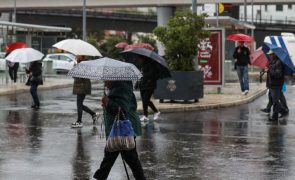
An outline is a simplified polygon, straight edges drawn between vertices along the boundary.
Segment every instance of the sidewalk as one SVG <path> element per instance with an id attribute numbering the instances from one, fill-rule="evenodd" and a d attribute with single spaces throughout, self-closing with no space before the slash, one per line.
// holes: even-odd
<path id="1" fill-rule="evenodd" d="M 217 88 L 215 87 L 205 86 L 204 93 L 204 98 L 200 99 L 199 98 L 199 102 L 188 102 L 190 103 L 175 102 L 171 103 L 168 101 L 160 104 L 158 100 L 152 100 L 161 112 L 175 112 L 188 111 L 209 109 L 216 108 L 221 108 L 239 105 L 251 102 L 262 95 L 266 93 L 265 83 L 250 83 L 250 90 L 247 96 L 241 94 L 239 83 L 227 83 L 222 89 L 220 94 L 217 93 Z M 54 89 L 58 88 L 71 87 L 74 79 L 56 78 L 47 78 L 43 85 L 39 86 L 38 90 L 45 90 Z M 6 95 L 10 94 L 28 92 L 30 88 L 22 83 L 15 83 L 17 84 L 0 85 L 0 95 Z M 138 101 L 138 111 L 142 114 L 142 103 L 139 96 L 137 97 Z M 137 96 L 140 95 L 136 92 Z"/>

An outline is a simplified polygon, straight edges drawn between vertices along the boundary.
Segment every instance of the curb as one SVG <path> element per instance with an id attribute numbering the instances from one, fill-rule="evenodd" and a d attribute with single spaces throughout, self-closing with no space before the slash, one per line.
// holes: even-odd
<path id="1" fill-rule="evenodd" d="M 267 90 L 265 87 L 264 89 L 260 90 L 259 90 L 253 94 L 253 95 L 241 100 L 233 101 L 229 102 L 212 104 L 204 105 L 194 104 L 193 106 L 187 107 L 185 105 L 182 107 L 169 107 L 161 108 L 160 111 L 164 113 L 183 112 L 185 112 L 201 110 L 215 109 L 224 108 L 240 105 L 249 103 L 253 101 L 259 97 L 265 94 Z M 143 110 L 141 109 L 136 110 L 140 113 L 143 113 Z M 173 104 L 172 102 L 171 104 Z"/>
<path id="2" fill-rule="evenodd" d="M 25 86 L 18 89 L 10 90 L 8 90 L 4 92 L 0 92 L 0 96 L 9 95 L 20 93 L 25 93 L 29 92 L 29 86 Z M 71 84 L 67 84 L 67 83 L 65 84 L 60 84 L 49 86 L 44 86 L 40 85 L 38 88 L 38 91 L 50 90 L 51 89 L 57 89 L 61 88 L 72 87 L 72 82 Z"/>

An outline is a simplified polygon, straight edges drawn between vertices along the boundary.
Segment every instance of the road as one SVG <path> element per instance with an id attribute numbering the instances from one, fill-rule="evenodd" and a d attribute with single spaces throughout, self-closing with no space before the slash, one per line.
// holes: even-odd
<path id="1" fill-rule="evenodd" d="M 295 98 L 295 87 L 288 86 L 286 96 L 290 110 L 289 116 L 277 123 L 269 123 L 267 115 L 258 110 L 264 107 L 268 98 L 264 96 L 249 104 L 230 108 L 190 112 L 162 114 L 160 120 L 154 122 L 152 121 L 142 124 L 143 136 L 137 139 L 137 146 L 140 158 L 147 178 L 153 180 L 166 180 L 170 179 L 195 180 L 202 179 L 206 180 L 253 179 L 294 179 L 295 175 Z M 83 117 L 84 125 L 83 129 L 71 129 L 69 125 L 77 119 L 75 99 L 70 88 L 55 90 L 40 92 L 42 108 L 37 111 L 30 109 L 31 99 L 30 95 L 26 93 L 0 97 L 0 179 L 7 180 L 83 180 L 92 179 L 92 175 L 99 166 L 102 159 L 105 140 L 100 128 L 100 122 L 93 127 L 90 115 L 84 113 Z M 118 159 L 109 176 L 109 180 L 127 180 L 121 159 Z M 85 102 L 90 108 L 100 110 L 99 101 L 102 92 L 96 85 L 93 90 L 93 95 L 88 97 Z"/>

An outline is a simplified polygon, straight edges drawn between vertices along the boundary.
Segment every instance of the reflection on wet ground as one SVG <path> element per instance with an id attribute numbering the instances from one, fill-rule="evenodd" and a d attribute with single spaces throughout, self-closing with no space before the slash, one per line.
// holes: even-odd
<path id="1" fill-rule="evenodd" d="M 142 123 L 143 135 L 137 139 L 137 147 L 147 178 L 152 180 L 179 179 L 225 179 L 293 179 L 295 166 L 295 138 L 294 117 L 295 113 L 294 88 L 289 87 L 287 95 L 290 111 L 289 116 L 277 123 L 269 123 L 267 114 L 260 113 L 259 109 L 264 107 L 268 98 L 264 96 L 250 104 L 232 108 L 180 113 L 163 114 L 161 120 Z M 82 180 L 92 179 L 92 175 L 99 166 L 102 159 L 105 140 L 101 135 L 100 122 L 93 127 L 90 115 L 85 113 L 83 117 L 85 126 L 81 129 L 71 129 L 70 124 L 76 120 L 76 106 L 75 97 L 71 93 L 71 88 L 51 91 L 40 92 L 42 107 L 38 112 L 30 109 L 31 98 L 28 94 L 0 97 L 0 136 L 0 179 L 7 180 L 50 180 L 54 179 L 69 180 Z M 121 159 L 119 157 L 110 174 L 109 179 L 118 180 L 127 179 Z M 93 94 L 84 103 L 93 109 L 100 110 L 99 99 L 101 92 L 94 88 Z"/>

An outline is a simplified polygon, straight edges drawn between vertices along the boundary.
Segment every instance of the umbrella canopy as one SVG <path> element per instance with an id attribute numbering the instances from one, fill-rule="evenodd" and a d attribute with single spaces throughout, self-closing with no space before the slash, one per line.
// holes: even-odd
<path id="1" fill-rule="evenodd" d="M 250 36 L 245 34 L 238 33 L 240 34 L 231 34 L 227 36 L 227 40 L 238 41 L 252 42 L 256 41 Z"/>
<path id="2" fill-rule="evenodd" d="M 89 43 L 79 39 L 65 39 L 67 40 L 63 40 L 53 45 L 53 47 L 67 51 L 75 55 L 88 56 L 98 56 L 102 57 L 101 53 L 92 45 Z"/>
<path id="3" fill-rule="evenodd" d="M 143 48 L 148 49 L 152 51 L 154 50 L 154 47 L 151 45 L 147 43 L 136 43 L 134 44 L 133 44 L 125 46 L 124 50 L 132 49 L 137 48 Z"/>
<path id="4" fill-rule="evenodd" d="M 105 58 L 98 59 L 96 60 L 84 61 L 75 66 L 72 70 L 69 71 L 68 76 L 97 80 L 101 80 L 106 81 L 104 80 L 117 81 L 122 81 L 139 80 L 142 76 L 140 72 L 133 64 L 127 63 L 109 58 L 107 57 L 103 57 Z"/>
<path id="5" fill-rule="evenodd" d="M 267 67 L 269 63 L 268 59 L 264 52 L 263 51 L 261 46 L 260 48 L 250 54 L 250 56 L 251 64 L 258 67 L 263 69 Z"/>
<path id="6" fill-rule="evenodd" d="M 5 59 L 11 62 L 27 63 L 40 60 L 43 58 L 44 54 L 39 51 L 32 48 L 20 48 L 22 49 L 17 49 L 11 52 Z"/>
<path id="7" fill-rule="evenodd" d="M 22 42 L 14 42 L 16 43 L 12 43 L 6 46 L 6 51 L 5 49 L 6 53 L 9 53 L 16 49 L 25 48 L 27 48 L 28 47 L 26 43 Z"/>
<path id="8" fill-rule="evenodd" d="M 291 74 L 295 72 L 295 67 L 289 55 L 287 50 L 272 44 L 264 42 L 262 49 L 266 54 L 269 50 L 272 50 L 277 57 L 282 61 L 285 66 L 286 71 L 284 72 L 287 74 Z"/>
<path id="9" fill-rule="evenodd" d="M 166 60 L 156 53 L 155 52 L 145 48 L 133 48 L 135 49 L 131 49 L 125 50 L 121 53 L 127 55 L 125 56 L 134 55 L 138 55 L 146 57 L 156 62 L 160 65 L 159 72 L 160 70 L 159 77 L 157 78 L 161 79 L 164 78 L 171 77 L 171 75 Z"/>

